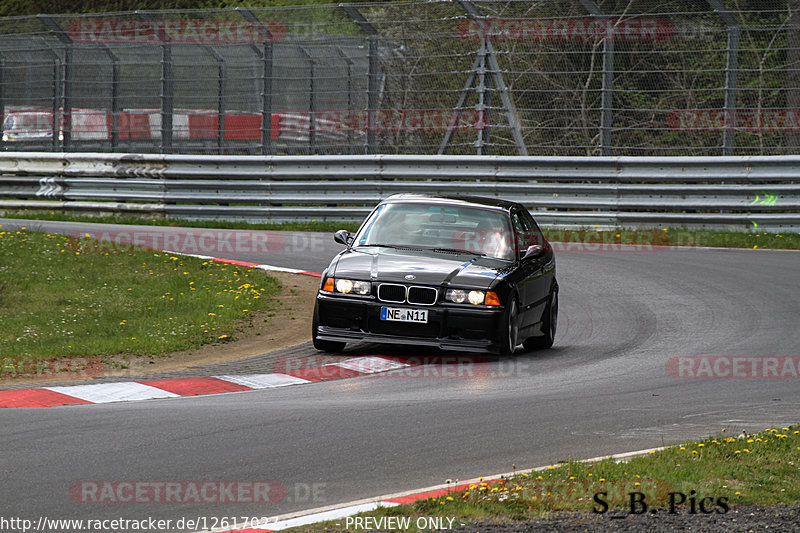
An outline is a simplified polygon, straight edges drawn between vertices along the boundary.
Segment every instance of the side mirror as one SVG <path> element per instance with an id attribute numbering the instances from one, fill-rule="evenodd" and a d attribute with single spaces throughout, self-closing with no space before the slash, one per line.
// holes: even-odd
<path id="1" fill-rule="evenodd" d="M 345 230 L 337 230 L 334 235 L 334 241 L 338 243 L 342 244 L 350 248 L 351 240 L 351 235 L 349 231 Z"/>
<path id="2" fill-rule="evenodd" d="M 544 254 L 544 249 L 541 245 L 535 244 L 537 245 L 532 245 L 528 247 L 524 255 L 523 254 L 523 259 L 531 257 L 535 257 Z"/>

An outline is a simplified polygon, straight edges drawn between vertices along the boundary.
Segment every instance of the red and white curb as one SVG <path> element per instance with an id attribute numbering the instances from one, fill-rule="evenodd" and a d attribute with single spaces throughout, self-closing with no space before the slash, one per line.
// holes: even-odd
<path id="1" fill-rule="evenodd" d="M 168 254 L 185 256 L 225 263 L 246 267 L 256 268 L 267 271 L 274 271 L 308 275 L 316 277 L 322 277 L 320 272 L 307 271 L 303 270 L 256 263 L 248 262 L 243 261 L 196 254 L 192 254 L 172 251 L 168 250 L 163 250 L 163 252 Z"/>
<path id="2" fill-rule="evenodd" d="M 406 367 L 412 365 L 382 356 L 362 356 L 325 364 L 317 367 L 303 368 L 283 373 L 253 374 L 160 379 L 125 382 L 46 387 L 0 391 L 0 408 L 15 408 L 48 407 L 62 405 L 95 404 L 169 398 L 268 389 L 384 372 Z"/>
<path id="3" fill-rule="evenodd" d="M 392 507 L 425 499 L 445 496 L 453 492 L 461 491 L 482 483 L 493 484 L 502 479 L 506 479 L 526 473 L 538 472 L 550 469 L 551 465 L 525 470 L 521 470 L 450 483 L 398 493 L 305 511 L 301 513 L 288 514 L 274 517 L 264 527 L 254 528 L 224 528 L 200 531 L 196 533 L 269 533 L 297 527 L 302 527 L 321 522 L 339 520 L 360 513 L 369 512 L 382 507 Z M 610 458 L 622 463 L 632 457 L 650 454 L 665 448 L 660 447 L 606 456 L 596 457 L 579 461 L 585 463 L 596 462 Z"/>

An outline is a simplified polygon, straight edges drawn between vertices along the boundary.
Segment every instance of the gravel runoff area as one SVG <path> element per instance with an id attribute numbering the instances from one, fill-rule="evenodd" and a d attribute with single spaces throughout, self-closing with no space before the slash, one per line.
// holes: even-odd
<path id="1" fill-rule="evenodd" d="M 656 509 L 657 513 L 648 512 L 641 515 L 630 515 L 627 511 L 611 510 L 604 514 L 568 512 L 560 513 L 552 518 L 510 522 L 483 522 L 457 527 L 450 531 L 461 533 L 502 533 L 547 532 L 571 533 L 584 532 L 637 532 L 669 533 L 676 532 L 710 533 L 721 532 L 800 532 L 800 504 L 788 505 L 758 506 L 733 506 L 726 514 L 689 514 L 687 510 L 676 514 L 669 514 L 668 509 Z"/>

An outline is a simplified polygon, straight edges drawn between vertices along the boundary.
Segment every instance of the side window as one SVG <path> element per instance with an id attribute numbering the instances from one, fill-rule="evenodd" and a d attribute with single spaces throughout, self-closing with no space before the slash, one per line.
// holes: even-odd
<path id="1" fill-rule="evenodd" d="M 533 240 L 532 244 L 537 244 L 545 247 L 545 238 L 543 234 L 533 218 L 527 210 L 523 212 L 523 217 L 528 223 L 532 230 L 533 236 Z"/>
<path id="2" fill-rule="evenodd" d="M 534 244 L 534 234 L 529 223 L 518 210 L 511 215 L 512 224 L 517 238 L 518 249 L 520 253 L 524 253 L 528 247 Z"/>

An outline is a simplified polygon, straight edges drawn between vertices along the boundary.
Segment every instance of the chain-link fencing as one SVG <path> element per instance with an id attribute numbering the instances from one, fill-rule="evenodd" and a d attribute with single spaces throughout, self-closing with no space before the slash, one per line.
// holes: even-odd
<path id="1" fill-rule="evenodd" d="M 455 1 L 431 0 L 254 9 L 133 12 L 86 15 L 49 15 L 0 19 L 0 114 L 3 126 L 1 150 L 25 150 L 256 154 L 348 154 L 381 153 L 535 155 L 764 155 L 797 153 L 800 142 L 800 0 L 639 0 Z"/>

